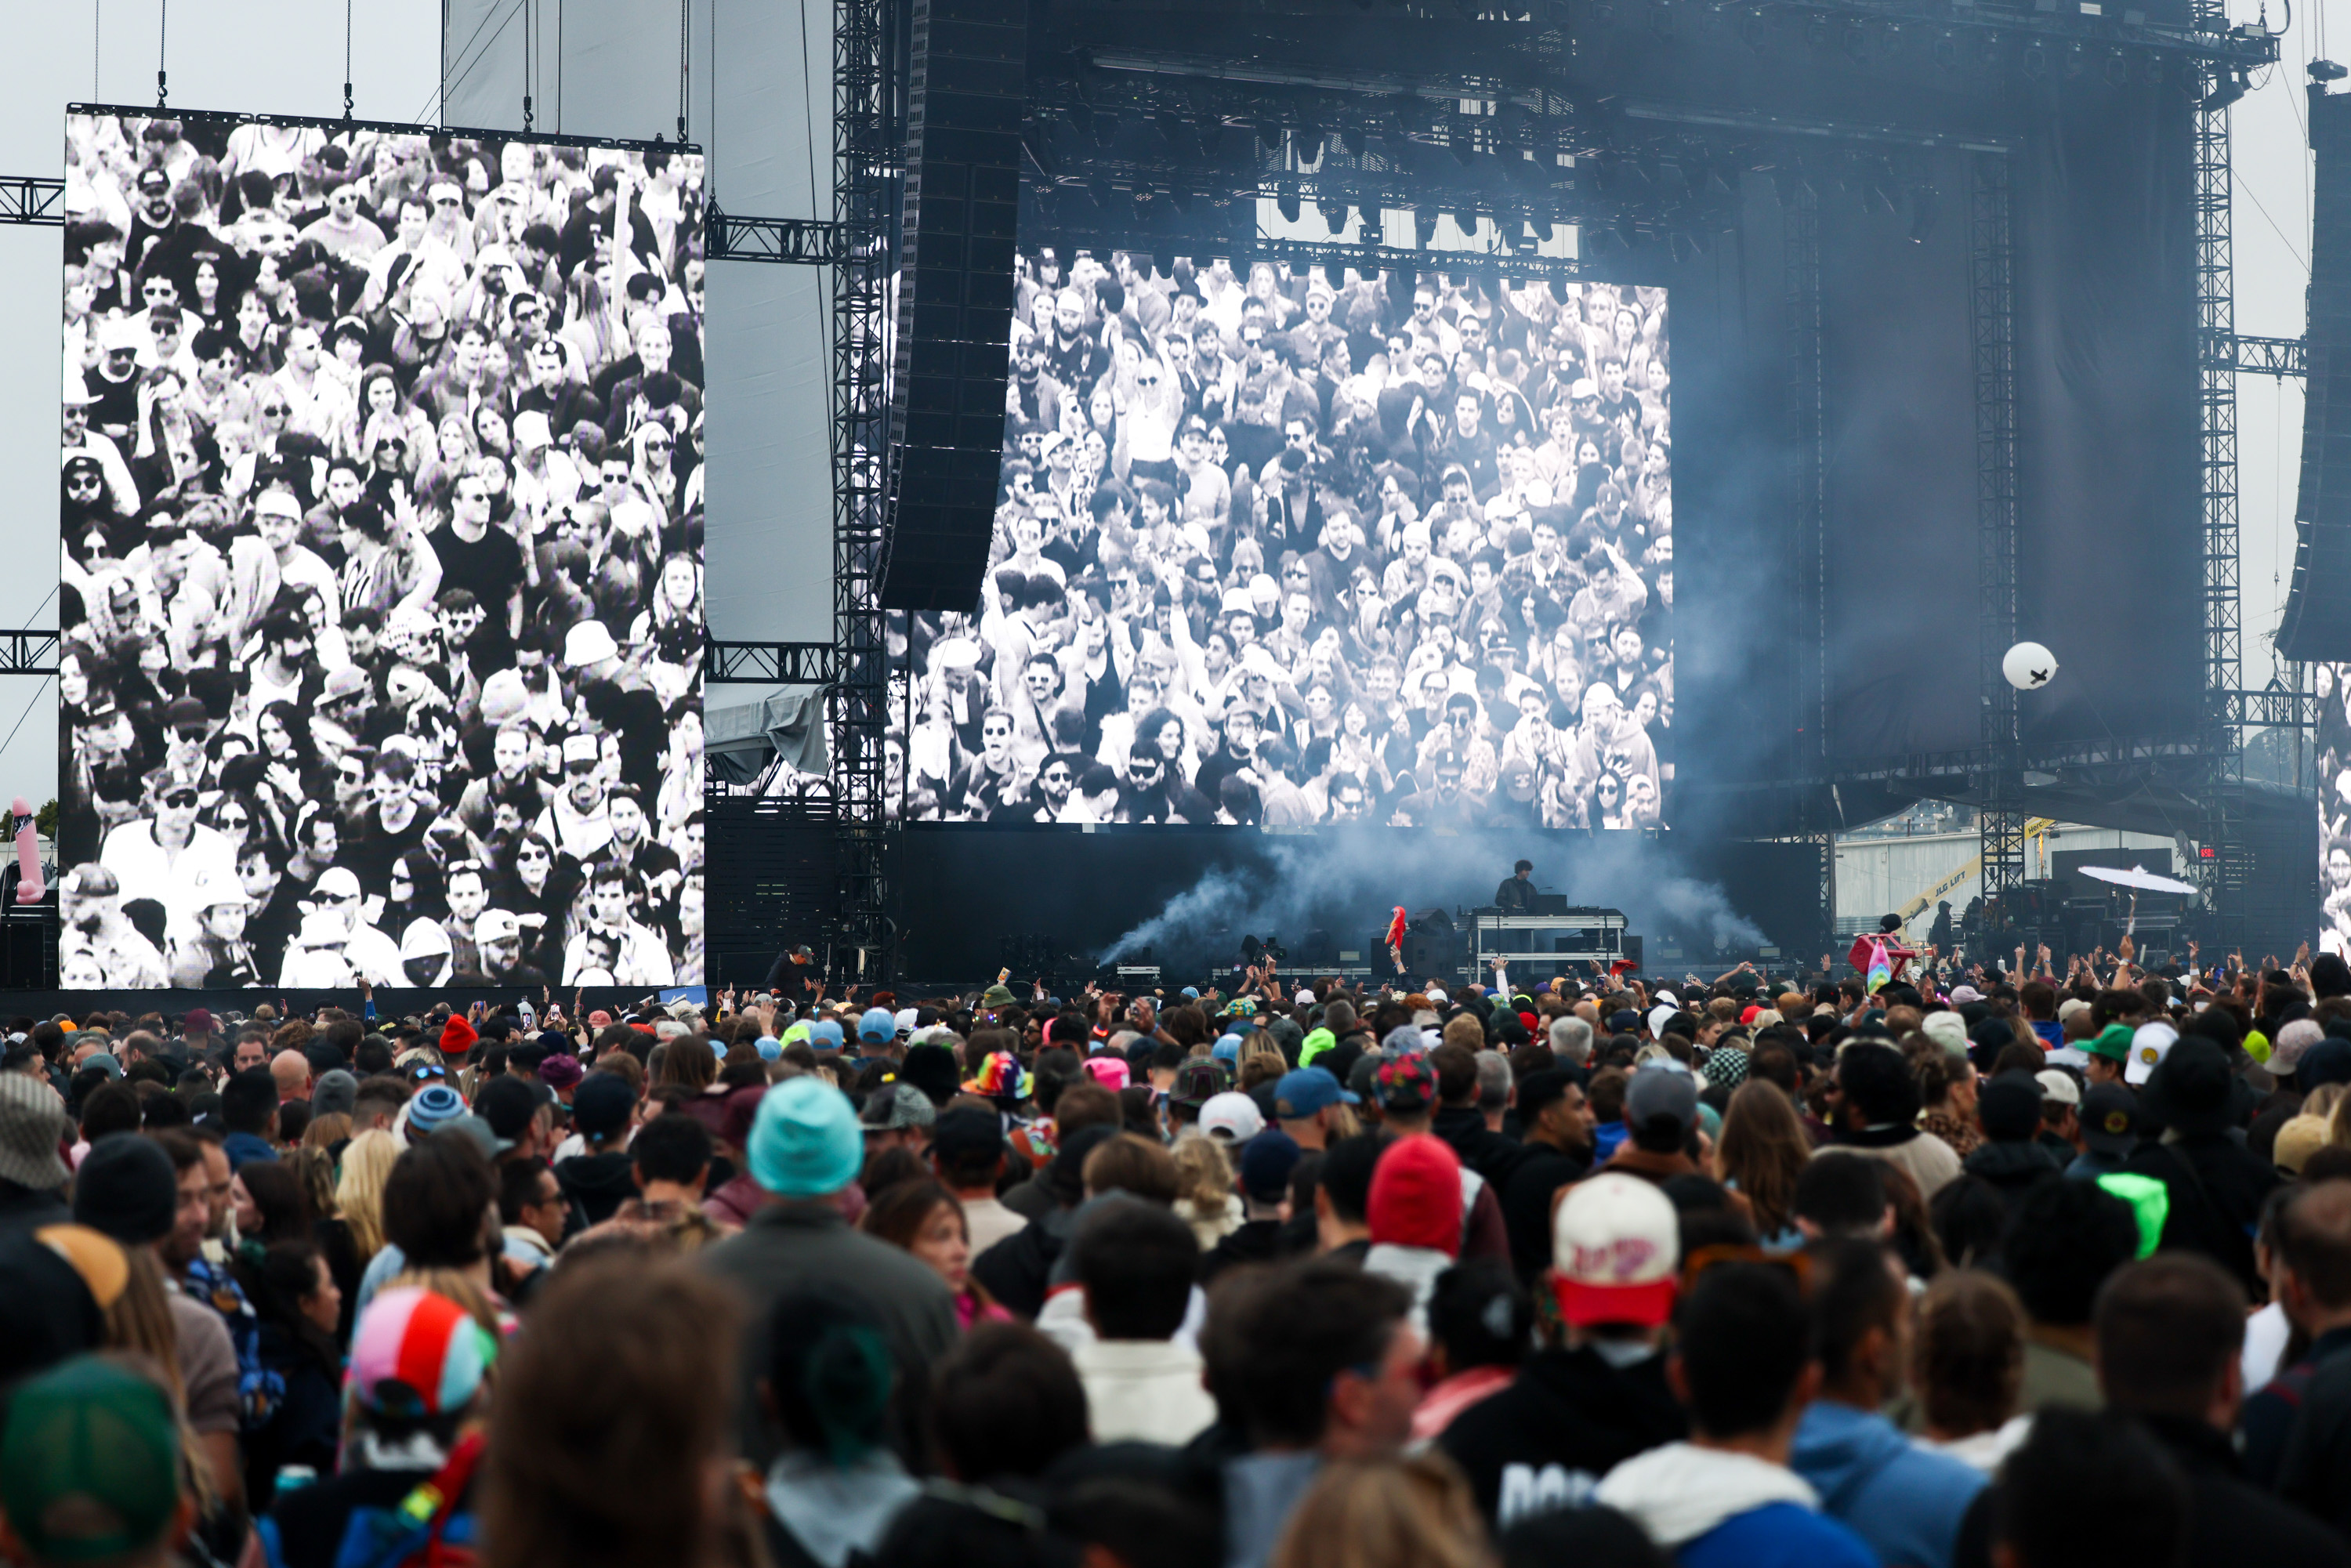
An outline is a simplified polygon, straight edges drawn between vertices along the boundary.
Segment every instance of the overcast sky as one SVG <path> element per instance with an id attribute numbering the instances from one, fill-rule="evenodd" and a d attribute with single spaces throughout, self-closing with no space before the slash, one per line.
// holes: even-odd
<path id="1" fill-rule="evenodd" d="M 0 626 L 55 625 L 58 231 L 0 225 Z M 2325 8 L 2296 6 L 2281 66 L 2234 109 L 2237 329 L 2245 333 L 2295 337 L 2304 329 L 2310 220 L 2310 159 L 2303 126 L 2306 61 L 2325 50 Z M 48 0 L 11 6 L 0 117 L 0 174 L 58 174 L 64 109 L 71 101 L 152 103 L 159 46 L 159 0 Z M 333 116 L 341 113 L 345 16 L 328 0 L 178 0 L 171 8 L 167 55 L 172 103 L 179 107 Z M 2246 684 L 2260 686 L 2273 671 L 2270 645 L 2292 567 L 2294 504 L 2302 410 L 2302 386 L 2248 375 L 2239 382 Z M 354 7 L 351 71 L 360 117 L 402 120 L 433 117 L 438 74 L 440 9 L 434 0 L 371 0 Z M 0 798 L 22 792 L 37 803 L 55 793 L 54 684 L 0 678 Z M 2232 21 L 2254 20 L 2259 0 L 2230 0 Z"/>

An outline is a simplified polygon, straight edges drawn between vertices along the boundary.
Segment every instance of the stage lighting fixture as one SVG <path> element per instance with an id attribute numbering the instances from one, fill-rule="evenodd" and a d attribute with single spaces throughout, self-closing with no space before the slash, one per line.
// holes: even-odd
<path id="1" fill-rule="evenodd" d="M 1814 13 L 1805 22 L 1804 35 L 1807 45 L 1817 50 L 1825 47 L 1829 39 L 1829 18 L 1823 14 Z"/>
<path id="2" fill-rule="evenodd" d="M 1277 209 L 1285 222 L 1295 224 L 1300 221 L 1301 211 L 1301 196 L 1297 188 L 1293 184 L 1284 183 L 1277 193 Z"/>
<path id="3" fill-rule="evenodd" d="M 2083 45 L 2077 40 L 2068 47 L 2064 57 L 2064 75 L 2069 79 L 2078 78 L 2086 68 L 2086 57 Z"/>
<path id="4" fill-rule="evenodd" d="M 1868 55 L 1868 39 L 1866 31 L 1858 21 L 1849 23 L 1843 31 L 1842 42 L 1844 54 L 1851 62 L 1856 65 L 1865 63 Z"/>
<path id="5" fill-rule="evenodd" d="M 1350 156 L 1359 161 L 1364 156 L 1368 146 L 1368 139 L 1365 128 L 1359 124 L 1342 124 L 1337 133 L 1342 149 Z"/>
<path id="6" fill-rule="evenodd" d="M 2314 58 L 2308 64 L 2307 72 L 2311 79 L 2321 82 L 2329 82 L 2344 79 L 2347 74 L 2351 74 L 2345 67 L 2329 59 Z"/>
<path id="7" fill-rule="evenodd" d="M 1938 68 L 1947 71 L 1956 70 L 1959 61 L 1957 38 L 1954 33 L 1946 31 L 1936 39 L 1931 47 L 1931 57 Z"/>
<path id="8" fill-rule="evenodd" d="M 1769 26 L 1763 11 L 1751 9 L 1744 14 L 1740 25 L 1740 35 L 1742 42 L 1750 51 L 1760 53 L 1769 45 Z"/>
<path id="9" fill-rule="evenodd" d="M 2102 64 L 2102 73 L 2108 85 L 2118 88 L 2126 84 L 2129 76 L 2129 66 L 2126 58 L 2119 49 L 2108 53 Z"/>
<path id="10" fill-rule="evenodd" d="M 1318 199 L 1317 206 L 1330 234 L 1335 236 L 1343 234 L 1346 227 L 1350 213 L 1349 204 L 1343 201 L 1325 201 Z"/>
<path id="11" fill-rule="evenodd" d="M 1931 235 L 1937 221 L 1938 205 L 1938 192 L 1932 184 L 1923 184 L 1913 188 L 1910 195 L 1912 213 L 1909 237 L 1913 244 L 1924 244 Z"/>
<path id="12" fill-rule="evenodd" d="M 2045 78 L 2049 74 L 2050 65 L 2046 50 L 2037 39 L 2025 46 L 2020 59 L 2020 68 L 2027 79 L 2038 81 Z"/>
<path id="13" fill-rule="evenodd" d="M 1300 125 L 1293 133 L 1293 146 L 1297 162 L 1301 164 L 1319 163 L 1322 154 L 1324 133 L 1319 125 L 1310 120 Z"/>
<path id="14" fill-rule="evenodd" d="M 1268 115 L 1259 120 L 1256 130 L 1259 141 L 1270 151 L 1279 152 L 1283 144 L 1283 129 L 1278 117 Z"/>
<path id="15" fill-rule="evenodd" d="M 2140 64 L 2142 79 L 2149 85 L 2159 84 L 2163 78 L 2163 68 L 2160 55 L 2150 51 L 2141 58 Z"/>
<path id="16" fill-rule="evenodd" d="M 1649 29 L 1658 39 L 1669 39 L 1674 34 L 1674 18 L 1669 0 L 1651 0 L 1646 19 Z"/>
<path id="17" fill-rule="evenodd" d="M 2250 85 L 2247 74 L 2242 68 L 2235 68 L 2216 80 L 2211 89 L 2202 99 L 2201 107 L 2208 110 L 2226 108 L 2244 97 Z"/>

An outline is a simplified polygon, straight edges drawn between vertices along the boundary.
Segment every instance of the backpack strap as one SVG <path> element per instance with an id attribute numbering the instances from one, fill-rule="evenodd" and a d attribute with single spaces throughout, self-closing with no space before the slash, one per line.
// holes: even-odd
<path id="1" fill-rule="evenodd" d="M 470 1483 L 486 1446 L 486 1435 L 478 1430 L 467 1434 L 455 1445 L 443 1467 L 407 1496 L 398 1509 L 404 1521 L 427 1531 L 422 1556 L 426 1568 L 449 1568 L 451 1561 L 444 1537 L 447 1526 Z"/>

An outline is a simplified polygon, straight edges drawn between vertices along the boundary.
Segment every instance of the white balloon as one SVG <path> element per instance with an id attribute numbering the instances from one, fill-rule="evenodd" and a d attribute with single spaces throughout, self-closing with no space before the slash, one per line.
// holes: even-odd
<path id="1" fill-rule="evenodd" d="M 2012 646 L 2003 657 L 2002 673 L 2011 685 L 2020 690 L 2032 691 L 2046 685 L 2055 674 L 2058 666 L 2053 655 L 2044 645 L 2032 642 L 2022 642 Z"/>

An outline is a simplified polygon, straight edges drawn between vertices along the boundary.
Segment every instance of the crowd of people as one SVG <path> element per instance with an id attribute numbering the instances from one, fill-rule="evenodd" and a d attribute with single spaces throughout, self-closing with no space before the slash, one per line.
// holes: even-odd
<path id="1" fill-rule="evenodd" d="M 0 1557 L 13 1564 L 512 1565 L 1213 1568 L 2189 1568 L 2351 1566 L 2351 966 L 2325 956 L 2181 981 L 2136 969 L 1940 986 L 1931 971 L 1772 990 L 1748 970 L 1684 989 L 1631 976 L 1371 992 L 1255 970 L 1237 993 L 1045 995 L 718 997 L 622 1014 L 498 1008 L 17 1019 L 0 1060 Z"/>
<path id="2" fill-rule="evenodd" d="M 2313 665 L 2314 685 L 2319 706 L 2315 737 L 2323 904 L 2326 923 L 2322 932 L 2322 947 L 2328 952 L 2351 956 L 2351 664 L 2317 663 Z"/>
<path id="3" fill-rule="evenodd" d="M 1664 289 L 1596 283 L 1498 286 L 1472 277 L 1194 261 L 1042 249 L 1021 256 L 995 539 L 977 614 L 915 614 L 898 628 L 913 684 L 909 721 L 891 737 L 892 801 L 909 820 L 1301 824 L 1326 821 L 1644 830 L 1660 825 L 1673 773 L 1673 560 L 1667 311 Z"/>
<path id="4" fill-rule="evenodd" d="M 197 117 L 76 114 L 67 141 L 61 529 L 59 852 L 86 909 L 66 925 L 58 957 L 68 988 L 236 988 L 469 983 L 670 985 L 701 980 L 704 257 L 701 155 Z"/>

